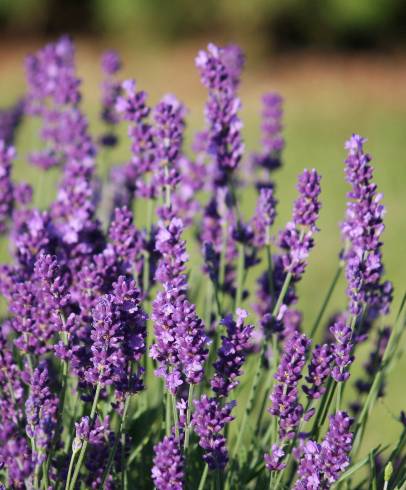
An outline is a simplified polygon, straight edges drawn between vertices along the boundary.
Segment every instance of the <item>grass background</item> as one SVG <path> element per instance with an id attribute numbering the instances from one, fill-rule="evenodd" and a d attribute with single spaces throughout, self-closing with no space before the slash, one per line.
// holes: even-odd
<path id="1" fill-rule="evenodd" d="M 343 173 L 344 141 L 355 131 L 368 138 L 367 150 L 372 154 L 376 180 L 387 210 L 383 253 L 388 278 L 395 283 L 395 299 L 391 315 L 382 322 L 391 324 L 405 288 L 405 269 L 404 264 L 406 228 L 405 210 L 406 60 L 400 55 L 390 57 L 333 55 L 322 57 L 311 53 L 287 54 L 282 57 L 258 58 L 254 51 L 248 59 L 240 94 L 243 104 L 244 135 L 248 152 L 259 146 L 260 95 L 267 90 L 278 90 L 285 98 L 285 135 L 287 143 L 283 169 L 275 175 L 279 205 L 275 231 L 289 219 L 292 202 L 296 195 L 295 186 L 297 174 L 304 168 L 316 168 L 322 175 L 322 210 L 320 220 L 321 231 L 316 238 L 316 247 L 312 253 L 307 271 L 299 286 L 299 307 L 304 313 L 304 331 L 308 330 L 322 301 L 337 265 L 337 256 L 341 247 L 339 224 L 344 215 L 346 186 Z M 167 48 L 151 46 L 140 51 L 136 46 L 118 46 L 125 63 L 124 76 L 136 78 L 139 88 L 147 89 L 154 104 L 164 92 L 174 92 L 189 108 L 188 143 L 192 134 L 204 125 L 202 108 L 207 94 L 200 85 L 194 64 L 194 57 L 198 49 L 208 42 L 204 41 Z M 400 425 L 393 419 L 406 405 L 403 380 L 406 363 L 403 359 L 389 379 L 386 399 L 376 405 L 368 430 L 367 446 L 394 441 Z M 98 121 L 100 73 L 99 54 L 110 44 L 82 39 L 77 43 L 78 57 L 78 71 L 83 80 L 84 106 L 95 134 L 101 129 Z M 28 150 L 40 146 L 37 124 L 27 120 L 23 125 L 17 140 L 18 158 L 14 172 L 16 179 L 28 180 L 39 190 L 35 197 L 35 205 L 45 206 L 55 195 L 57 172 L 52 172 L 42 179 L 37 170 L 29 166 L 25 158 Z M 2 106 L 10 104 L 24 91 L 23 56 L 42 44 L 36 41 L 0 46 L 0 102 Z M 341 280 L 327 314 L 346 307 L 345 284 Z M 128 154 L 128 141 L 122 128 L 123 141 L 120 148 L 111 154 L 111 162 L 121 162 Z M 254 205 L 254 193 L 248 192 L 243 199 L 242 208 L 246 218 L 251 215 Z M 369 344 L 361 346 L 354 368 L 353 381 L 369 351 Z M 3 239 L 1 256 L 6 259 L 6 244 Z M 251 274 L 248 280 L 253 285 L 256 278 Z"/>

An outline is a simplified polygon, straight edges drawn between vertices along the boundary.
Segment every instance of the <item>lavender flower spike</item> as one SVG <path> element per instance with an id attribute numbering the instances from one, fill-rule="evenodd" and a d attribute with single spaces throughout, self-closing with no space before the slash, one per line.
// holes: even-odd
<path id="1" fill-rule="evenodd" d="M 254 165 L 262 167 L 271 171 L 281 166 L 281 154 L 285 146 L 285 142 L 282 134 L 283 98 L 277 93 L 270 92 L 264 95 L 262 99 L 263 108 L 262 115 L 262 152 L 257 154 L 252 155 L 252 161 Z"/>
<path id="2" fill-rule="evenodd" d="M 298 473 L 300 477 L 293 488 L 296 490 L 316 490 L 322 488 L 329 488 L 338 480 L 340 476 L 350 464 L 349 454 L 352 447 L 352 440 L 353 436 L 350 430 L 352 419 L 344 412 L 338 412 L 330 418 L 330 423 L 328 432 L 320 445 L 314 441 L 308 441 L 304 448 L 304 452 L 299 464 Z"/>
<path id="3" fill-rule="evenodd" d="M 184 486 L 184 458 L 181 450 L 180 449 L 180 441 L 173 433 L 169 436 L 166 436 L 162 441 L 154 446 L 154 456 L 153 461 L 154 465 L 152 469 L 152 478 L 157 489 L 158 490 L 183 490 Z"/>
<path id="4" fill-rule="evenodd" d="M 352 336 L 352 332 L 351 328 L 347 326 L 345 321 L 343 318 L 339 318 L 330 329 L 336 341 L 333 347 L 333 356 L 335 365 L 331 373 L 332 377 L 338 382 L 346 381 L 349 378 L 350 374 L 348 370 L 354 359 L 352 353 L 353 347 Z"/>
<path id="5" fill-rule="evenodd" d="M 381 241 L 381 236 L 384 230 L 383 217 L 385 213 L 385 208 L 380 202 L 382 198 L 382 194 L 377 193 L 377 185 L 372 181 L 373 175 L 373 169 L 370 163 L 371 159 L 370 155 L 364 152 L 363 146 L 367 139 L 355 134 L 346 142 L 345 147 L 349 152 L 346 161 L 346 177 L 353 189 L 347 194 L 350 200 L 347 204 L 346 218 L 342 226 L 343 237 L 349 242 L 350 246 L 343 256 L 346 263 L 347 290 L 350 312 L 354 315 L 360 314 L 363 305 L 366 304 L 385 315 L 388 311 L 392 296 L 392 285 L 388 282 L 380 282 L 384 271 L 382 262 Z"/>
<path id="6" fill-rule="evenodd" d="M 238 378 L 242 373 L 241 368 L 245 360 L 246 353 L 250 346 L 251 337 L 254 329 L 253 325 L 244 325 L 244 320 L 248 315 L 246 311 L 241 309 L 237 309 L 237 321 L 233 320 L 230 314 L 221 322 L 226 326 L 227 332 L 227 336 L 222 336 L 222 345 L 218 352 L 218 360 L 214 363 L 215 373 L 211 382 L 211 386 L 214 392 L 219 396 L 226 397 L 239 383 Z"/>
<path id="7" fill-rule="evenodd" d="M 47 451 L 52 440 L 56 426 L 56 417 L 58 406 L 58 401 L 55 395 L 53 395 L 49 388 L 49 374 L 46 364 L 42 363 L 35 370 L 32 376 L 30 390 L 30 394 L 26 402 L 25 407 L 27 423 L 26 430 L 28 437 L 35 442 L 36 453 L 33 455 L 36 465 L 40 465 L 45 460 Z"/>
<path id="8" fill-rule="evenodd" d="M 317 345 L 314 350 L 311 362 L 308 368 L 308 375 L 305 380 L 309 383 L 309 386 L 303 386 L 303 390 L 310 400 L 318 399 L 325 393 L 326 389 L 324 385 L 331 372 L 331 364 L 333 356 L 332 357 L 331 347 L 328 343 L 321 345 Z"/>
<path id="9" fill-rule="evenodd" d="M 298 388 L 298 383 L 302 376 L 301 372 L 306 362 L 306 354 L 311 342 L 304 334 L 297 332 L 288 338 L 275 378 L 278 382 L 274 387 L 271 397 L 272 404 L 269 410 L 272 415 L 279 417 L 279 435 L 281 440 L 288 439 L 293 437 L 303 415 L 303 406 L 299 403 Z"/>
<path id="10" fill-rule="evenodd" d="M 228 454 L 226 446 L 226 439 L 221 433 L 227 423 L 232 422 L 231 412 L 236 402 L 231 402 L 221 406 L 219 400 L 203 395 L 200 399 L 194 401 L 195 409 L 192 420 L 192 426 L 200 439 L 199 444 L 204 450 L 204 459 L 211 470 L 218 469 L 223 470 L 227 464 L 228 458 Z"/>
<path id="11" fill-rule="evenodd" d="M 274 196 L 274 190 L 271 188 L 261 188 L 257 203 L 256 209 L 253 221 L 254 237 L 254 245 L 260 248 L 265 247 L 265 244 L 269 243 L 269 229 L 274 223 L 276 215 L 276 207 L 277 201 Z"/>
<path id="12" fill-rule="evenodd" d="M 310 171 L 305 169 L 299 177 L 297 188 L 299 192 L 299 198 L 295 201 L 293 211 L 292 221 L 287 224 L 284 230 L 280 233 L 279 240 L 279 246 L 284 252 L 282 256 L 284 267 L 286 272 L 291 272 L 295 281 L 300 279 L 305 269 L 307 258 L 311 248 L 314 246 L 313 233 L 318 230 L 316 224 L 321 206 L 318 198 L 321 191 L 320 184 L 321 177 L 314 169 Z"/>

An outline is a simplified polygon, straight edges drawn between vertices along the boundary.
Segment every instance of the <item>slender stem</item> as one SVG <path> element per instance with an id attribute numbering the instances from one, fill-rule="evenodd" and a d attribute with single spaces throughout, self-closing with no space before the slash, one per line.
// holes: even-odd
<path id="1" fill-rule="evenodd" d="M 78 461 L 75 468 L 70 486 L 70 490 L 74 490 L 78 476 L 86 454 L 88 444 L 88 440 L 84 440 L 82 447 L 80 451 Z M 91 426 L 93 426 L 94 421 L 96 413 L 97 405 L 99 398 L 101 390 L 101 385 L 102 384 L 98 383 L 96 389 L 90 414 Z"/>
<path id="2" fill-rule="evenodd" d="M 208 470 L 208 466 L 206 463 L 200 480 L 200 482 L 198 488 L 198 490 L 204 490 L 205 486 L 206 478 L 207 480 Z"/>
<path id="3" fill-rule="evenodd" d="M 164 197 L 165 206 L 168 208 L 170 208 L 171 204 L 171 188 L 170 184 L 166 184 L 165 187 L 165 199 Z M 169 165 L 167 161 L 164 166 L 164 170 L 165 178 L 168 179 L 169 179 Z"/>
<path id="4" fill-rule="evenodd" d="M 177 438 L 179 438 L 179 425 L 178 414 L 176 404 L 176 397 L 175 395 L 171 395 L 172 405 L 173 411 L 173 415 L 175 427 L 175 433 Z"/>
<path id="5" fill-rule="evenodd" d="M 171 402 L 170 395 L 167 391 L 166 393 L 166 410 L 165 417 L 166 421 L 165 426 L 166 431 L 166 436 L 169 436 L 171 431 Z"/>
<path id="6" fill-rule="evenodd" d="M 237 275 L 237 287 L 235 299 L 234 310 L 236 310 L 236 308 L 241 306 L 242 302 L 243 284 L 243 280 L 245 256 L 244 246 L 242 243 L 238 243 L 238 252 Z"/>
<path id="7" fill-rule="evenodd" d="M 112 449 L 110 452 L 108 461 L 105 470 L 103 474 L 101 486 L 102 490 L 104 488 L 105 482 L 110 472 L 111 466 L 116 454 L 120 437 L 125 429 L 125 423 L 131 397 L 127 396 L 124 404 L 123 413 L 120 418 L 119 423 L 119 428 L 115 436 L 114 444 Z M 123 474 L 123 467 L 122 472 Z"/>
<path id="8" fill-rule="evenodd" d="M 223 310 L 224 302 L 224 294 L 225 296 L 224 287 L 225 280 L 226 258 L 227 234 L 227 224 L 223 218 L 221 227 L 222 231 L 222 241 L 220 257 L 219 270 L 219 278 L 218 282 L 221 295 L 220 304 L 220 309 L 219 314 L 221 314 Z"/>
<path id="9" fill-rule="evenodd" d="M 314 337 L 318 329 L 326 309 L 333 293 L 337 284 L 343 268 L 342 264 L 340 263 L 337 269 L 324 299 L 322 305 L 314 322 L 312 328 L 310 332 L 310 338 L 314 339 Z"/>
<path id="10" fill-rule="evenodd" d="M 186 419 L 185 431 L 184 442 L 184 452 L 186 453 L 189 444 L 190 424 L 191 414 L 193 395 L 193 391 L 194 385 L 190 383 L 189 387 L 188 400 L 187 404 Z"/>
<path id="11" fill-rule="evenodd" d="M 75 459 L 76 459 L 77 452 L 72 452 L 72 455 L 70 460 L 68 472 L 66 482 L 65 490 L 68 490 L 69 488 L 70 483 L 73 469 Z"/>
<path id="12" fill-rule="evenodd" d="M 275 297 L 275 288 L 273 278 L 273 266 L 272 259 L 271 244 L 267 242 L 266 246 L 266 250 L 268 267 L 268 276 L 269 288 L 272 299 L 273 298 Z"/>

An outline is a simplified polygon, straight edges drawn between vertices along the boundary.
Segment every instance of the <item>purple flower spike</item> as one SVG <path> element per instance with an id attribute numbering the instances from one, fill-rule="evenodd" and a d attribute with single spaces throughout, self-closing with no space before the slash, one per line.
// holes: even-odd
<path id="1" fill-rule="evenodd" d="M 262 188 L 258 197 L 255 215 L 253 220 L 254 236 L 254 245 L 261 248 L 269 241 L 270 237 L 268 236 L 269 228 L 273 225 L 276 215 L 276 207 L 277 201 L 274 195 L 274 190 L 271 188 Z"/>
<path id="2" fill-rule="evenodd" d="M 122 66 L 122 62 L 118 53 L 114 50 L 108 50 L 103 53 L 101 62 L 102 68 L 106 75 L 114 75 L 120 70 Z"/>
<path id="3" fill-rule="evenodd" d="M 123 95 L 117 98 L 116 106 L 116 110 L 120 113 L 124 119 L 135 123 L 138 123 L 148 116 L 149 112 L 149 109 L 146 104 L 147 94 L 143 91 L 136 91 L 136 82 L 133 80 L 127 80 L 122 83 Z"/>
<path id="4" fill-rule="evenodd" d="M 53 395 L 49 388 L 49 374 L 46 364 L 42 363 L 35 370 L 32 376 L 30 388 L 30 394 L 26 401 L 25 408 L 27 424 L 26 431 L 29 438 L 35 441 L 36 452 L 33 456 L 35 459 L 35 464 L 39 465 L 45 460 L 47 451 L 52 440 L 56 426 L 56 417 L 58 406 L 58 401 L 55 395 Z"/>
<path id="5" fill-rule="evenodd" d="M 352 333 L 351 328 L 347 326 L 344 319 L 340 318 L 330 329 L 330 331 L 334 337 L 336 342 L 333 346 L 333 352 L 334 366 L 332 370 L 331 375 L 336 382 L 344 382 L 349 378 L 350 374 L 348 370 L 354 359 L 352 352 L 353 348 Z"/>
<path id="6" fill-rule="evenodd" d="M 238 377 L 242 375 L 242 367 L 245 361 L 246 354 L 250 347 L 251 337 L 254 329 L 253 325 L 244 325 L 244 321 L 247 316 L 246 310 L 237 309 L 237 321 L 233 320 L 230 314 L 222 322 L 225 326 L 227 330 L 227 335 L 222 337 L 222 345 L 218 351 L 218 360 L 214 363 L 215 373 L 211 382 L 211 386 L 213 390 L 218 396 L 227 397 L 230 392 L 239 384 Z"/>
<path id="7" fill-rule="evenodd" d="M 15 149 L 11 146 L 7 146 L 3 140 L 0 140 L 0 234 L 5 233 L 7 222 L 11 216 L 14 202 L 13 195 L 13 185 L 11 179 L 11 164 L 16 155 Z"/>
<path id="8" fill-rule="evenodd" d="M 326 389 L 324 385 L 331 372 L 331 363 L 333 358 L 331 346 L 327 343 L 322 345 L 317 345 L 314 349 L 311 362 L 308 368 L 308 375 L 306 378 L 307 383 L 309 383 L 309 386 L 303 386 L 303 390 L 310 400 L 318 399 L 325 393 Z"/>
<path id="9" fill-rule="evenodd" d="M 275 378 L 278 382 L 275 386 L 270 397 L 272 405 L 269 411 L 272 415 L 279 417 L 279 435 L 281 440 L 288 439 L 293 437 L 303 415 L 303 406 L 299 403 L 298 386 L 299 381 L 302 377 L 301 373 L 306 361 L 306 355 L 311 342 L 305 335 L 298 332 L 290 337 L 287 341 Z"/>
<path id="10" fill-rule="evenodd" d="M 314 441 L 308 441 L 304 447 L 304 451 L 298 467 L 298 473 L 300 477 L 293 488 L 296 490 L 316 490 L 322 488 L 329 488 L 338 480 L 340 476 L 350 464 L 349 454 L 352 447 L 352 440 L 353 436 L 350 430 L 352 419 L 344 412 L 338 412 L 330 418 L 330 422 L 329 429 L 323 441 L 319 444 Z"/>
<path id="11" fill-rule="evenodd" d="M 152 469 L 152 478 L 157 489 L 158 490 L 183 490 L 184 486 L 184 479 L 185 475 L 184 470 L 184 458 L 180 446 L 180 440 L 174 434 L 165 437 L 162 441 L 154 446 L 154 456 L 153 461 L 154 465 Z"/>
<path id="12" fill-rule="evenodd" d="M 91 359 L 92 367 L 85 371 L 86 381 L 93 384 L 99 383 L 103 386 L 113 385 L 119 394 L 126 392 L 138 392 L 143 388 L 142 377 L 142 369 L 138 366 L 138 371 L 132 372 L 132 363 L 139 363 L 146 349 L 146 315 L 140 307 L 140 295 L 133 281 L 128 281 L 121 276 L 113 286 L 113 294 L 108 294 L 99 298 L 93 311 L 93 328 L 91 334 L 91 338 L 93 342 L 91 349 L 92 354 Z"/>
<path id="13" fill-rule="evenodd" d="M 235 97 L 236 84 L 234 75 L 225 62 L 224 57 L 224 50 L 210 43 L 206 51 L 200 51 L 196 59 L 196 65 L 200 73 L 201 81 L 209 89 L 209 97 L 206 106 L 206 118 L 208 126 L 209 146 L 208 151 L 214 158 L 216 166 L 216 173 L 215 182 L 223 186 L 227 181 L 229 172 L 236 168 L 243 155 L 244 147 L 241 136 L 242 123 L 238 116 L 238 112 L 240 108 L 240 100 Z"/>
<path id="14" fill-rule="evenodd" d="M 285 456 L 285 452 L 281 447 L 276 444 L 272 444 L 272 449 L 270 453 L 264 455 L 264 459 L 266 468 L 270 471 L 282 471 L 286 466 L 286 464 L 282 462 Z"/>
<path id="15" fill-rule="evenodd" d="M 299 197 L 294 204 L 292 221 L 287 224 L 284 230 L 280 233 L 279 240 L 279 246 L 284 251 L 282 258 L 286 272 L 291 272 L 293 276 L 294 281 L 298 281 L 304 272 L 306 265 L 306 260 L 309 254 L 310 250 L 314 246 L 313 233 L 318 230 L 316 224 L 320 208 L 318 197 L 321 191 L 320 186 L 320 177 L 314 169 L 311 171 L 305 170 L 299 177 L 298 185 Z"/>
<path id="16" fill-rule="evenodd" d="M 377 185 L 372 181 L 373 175 L 373 168 L 370 164 L 371 159 L 370 155 L 364 152 L 363 145 L 367 140 L 358 135 L 354 135 L 346 142 L 345 147 L 348 151 L 345 171 L 347 180 L 353 189 L 347 194 L 350 200 L 347 204 L 346 218 L 342 225 L 342 236 L 349 242 L 350 247 L 344 254 L 344 259 L 346 263 L 347 292 L 350 312 L 355 315 L 359 315 L 364 304 L 374 309 L 379 313 L 387 314 L 392 298 L 392 286 L 390 282 L 380 282 L 384 272 L 381 249 L 382 245 L 381 236 L 384 230 L 383 218 L 385 213 L 385 208 L 380 202 L 382 198 L 382 194 L 377 193 Z"/>
<path id="17" fill-rule="evenodd" d="M 263 110 L 262 113 L 262 152 L 252 156 L 252 161 L 255 166 L 259 166 L 271 170 L 278 169 L 281 165 L 281 154 L 285 146 L 285 142 L 282 133 L 283 99 L 279 94 L 271 92 L 264 95 L 262 99 Z"/>
<path id="18" fill-rule="evenodd" d="M 317 230 L 316 224 L 321 206 L 318 198 L 321 191 L 320 186 L 321 177 L 314 168 L 311 171 L 305 170 L 299 177 L 297 188 L 300 196 L 295 202 L 293 212 L 293 222 L 297 225 L 306 227 L 313 231 Z"/>
<path id="19" fill-rule="evenodd" d="M 195 407 L 195 411 L 192 418 L 192 425 L 196 434 L 200 437 L 199 444 L 205 452 L 203 458 L 206 462 L 211 470 L 218 469 L 223 470 L 227 464 L 228 456 L 225 437 L 221 433 L 227 423 L 232 422 L 231 412 L 236 402 L 231 402 L 221 406 L 219 400 L 203 395 L 200 399 L 194 401 Z"/>

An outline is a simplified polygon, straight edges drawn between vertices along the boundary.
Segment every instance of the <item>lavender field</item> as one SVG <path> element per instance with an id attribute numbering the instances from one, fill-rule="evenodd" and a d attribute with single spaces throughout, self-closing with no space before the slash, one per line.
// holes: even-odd
<path id="1" fill-rule="evenodd" d="M 63 37 L 24 58 L 2 65 L 0 128 L 1 333 L 0 372 L 0 480 L 4 488 L 249 489 L 406 488 L 406 420 L 403 388 L 404 302 L 403 237 L 405 232 L 403 146 L 405 117 L 401 71 L 339 60 L 320 76 L 317 63 L 291 69 L 279 63 L 274 71 L 251 64 L 237 45 L 216 45 L 175 54 L 167 61 L 146 55 L 134 59 L 129 51 L 99 50 Z"/>

